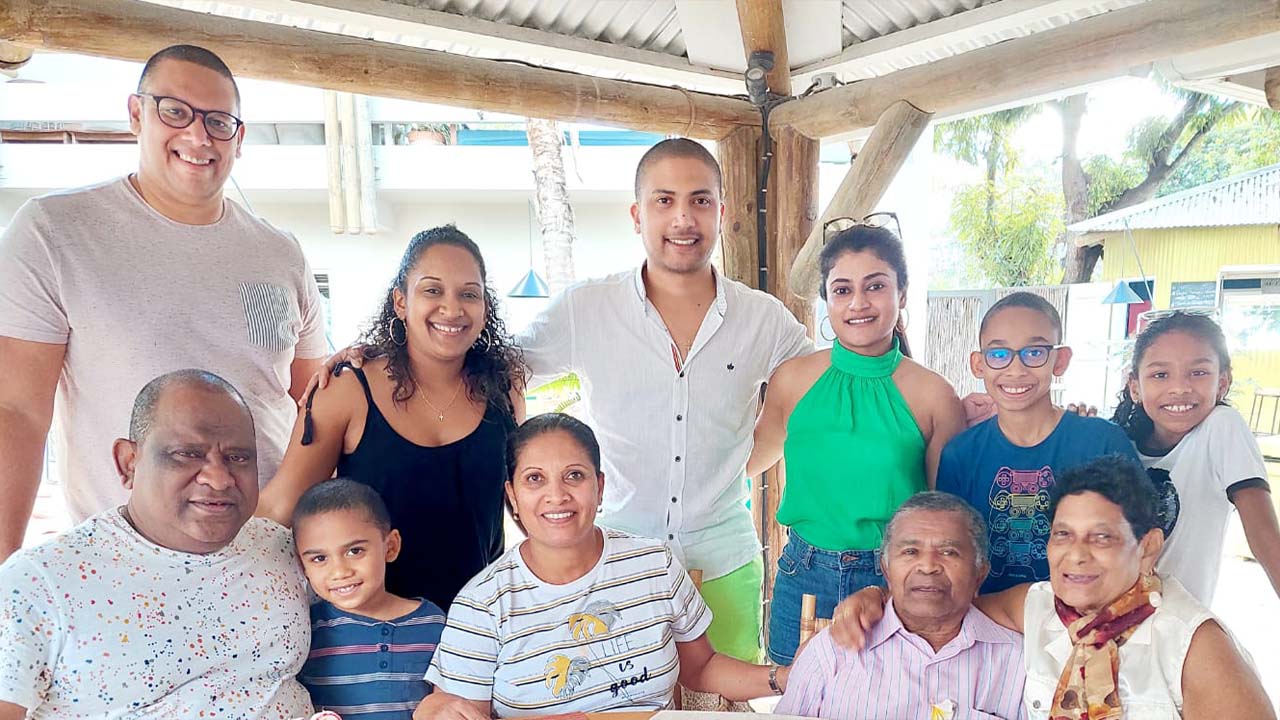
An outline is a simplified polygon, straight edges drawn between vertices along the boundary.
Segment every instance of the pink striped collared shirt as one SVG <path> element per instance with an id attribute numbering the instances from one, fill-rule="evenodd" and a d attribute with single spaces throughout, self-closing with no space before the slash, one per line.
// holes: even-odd
<path id="1" fill-rule="evenodd" d="M 776 713 L 839 720 L 929 720 L 932 705 L 954 703 L 954 720 L 1018 720 L 1021 716 L 1025 677 L 1022 636 L 998 625 L 974 608 L 968 609 L 959 634 L 936 653 L 926 640 L 905 630 L 890 601 L 881 622 L 872 630 L 866 648 L 860 652 L 834 644 L 827 631 L 820 632 L 809 642 L 790 673 L 786 692 L 776 709 Z"/>

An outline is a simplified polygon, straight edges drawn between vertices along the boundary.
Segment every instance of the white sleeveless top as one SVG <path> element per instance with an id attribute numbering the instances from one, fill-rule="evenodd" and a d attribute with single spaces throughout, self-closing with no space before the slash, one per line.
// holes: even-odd
<path id="1" fill-rule="evenodd" d="M 1162 575 L 1162 602 L 1153 615 L 1141 623 L 1119 651 L 1119 689 L 1125 720 L 1165 720 L 1181 718 L 1183 700 L 1181 686 L 1183 664 L 1196 629 L 1206 620 L 1218 620 L 1174 578 Z M 1038 582 L 1031 586 L 1026 597 L 1024 621 L 1024 654 L 1027 674 L 1024 706 L 1029 720 L 1048 719 L 1058 681 L 1072 649 L 1066 628 L 1056 613 L 1050 582 Z"/>

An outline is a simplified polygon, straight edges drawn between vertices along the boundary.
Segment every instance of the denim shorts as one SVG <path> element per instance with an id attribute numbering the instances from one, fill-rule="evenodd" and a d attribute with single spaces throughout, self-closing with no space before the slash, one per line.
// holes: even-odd
<path id="1" fill-rule="evenodd" d="M 879 561 L 879 550 L 852 551 L 831 551 L 817 548 L 807 543 L 792 530 L 787 543 L 778 559 L 778 567 L 769 612 L 768 654 L 771 661 L 780 665 L 791 665 L 798 645 L 802 595 L 811 594 L 817 597 L 817 617 L 830 619 L 838 602 L 854 592 L 870 585 L 886 586 Z"/>

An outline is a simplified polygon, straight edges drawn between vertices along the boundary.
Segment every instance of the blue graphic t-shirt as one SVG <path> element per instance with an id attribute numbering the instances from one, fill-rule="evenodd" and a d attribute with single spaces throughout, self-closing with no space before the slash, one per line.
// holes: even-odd
<path id="1" fill-rule="evenodd" d="M 964 498 L 982 514 L 988 525 L 991 567 L 981 593 L 997 592 L 1020 583 L 1049 580 L 1046 548 L 1050 525 L 1048 513 L 1050 491 L 1058 475 L 1098 457 L 1119 454 L 1130 458 L 1140 466 L 1135 450 L 1123 430 L 1107 420 L 1065 412 L 1054 431 L 1035 447 L 1020 447 L 1007 440 L 994 417 L 971 428 L 952 439 L 943 450 L 937 477 L 937 490 L 949 492 Z"/>

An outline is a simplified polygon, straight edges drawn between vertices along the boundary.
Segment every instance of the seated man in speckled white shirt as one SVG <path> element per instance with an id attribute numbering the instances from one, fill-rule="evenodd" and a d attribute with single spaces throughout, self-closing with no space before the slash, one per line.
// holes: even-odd
<path id="1" fill-rule="evenodd" d="M 128 439 L 117 439 L 112 448 L 116 470 L 129 494 L 128 504 L 99 513 L 42 545 L 16 552 L 0 568 L 0 711 L 0 719 L 164 717 L 294 718 L 312 713 L 307 691 L 294 679 L 310 646 L 305 580 L 295 560 L 289 530 L 253 515 L 258 493 L 254 422 L 244 398 L 227 381 L 201 370 L 183 370 L 157 377 L 142 390 L 134 404 Z"/>

